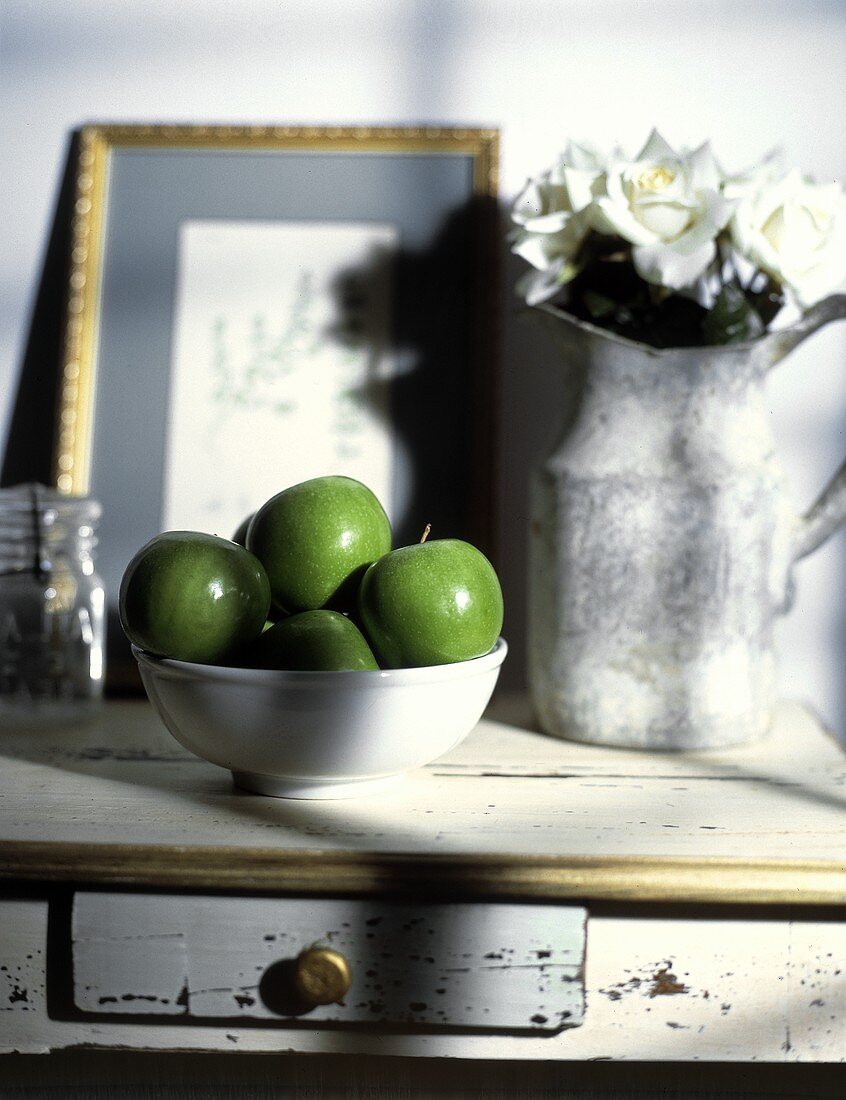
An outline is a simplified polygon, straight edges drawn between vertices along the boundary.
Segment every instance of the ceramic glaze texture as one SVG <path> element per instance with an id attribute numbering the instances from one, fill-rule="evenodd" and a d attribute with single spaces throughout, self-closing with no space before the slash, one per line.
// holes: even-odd
<path id="1" fill-rule="evenodd" d="M 532 699 L 542 726 L 549 733 L 584 741 L 649 748 L 703 748 L 738 743 L 762 735 L 769 726 L 775 682 L 773 619 L 790 604 L 790 565 L 824 541 L 846 516 L 846 465 L 806 517 L 796 518 L 768 424 L 763 387 L 768 369 L 818 326 L 846 313 L 846 297 L 828 299 L 792 328 L 751 343 L 718 348 L 654 349 L 609 335 L 550 308 L 545 309 L 567 370 L 568 405 L 563 441 L 534 472 L 531 494 L 529 605 L 529 668 Z"/>

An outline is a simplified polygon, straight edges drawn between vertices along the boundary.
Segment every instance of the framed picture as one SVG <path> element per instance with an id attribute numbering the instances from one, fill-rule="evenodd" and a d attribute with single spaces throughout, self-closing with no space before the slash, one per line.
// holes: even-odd
<path id="1" fill-rule="evenodd" d="M 64 493 L 93 495 L 104 505 L 98 564 L 113 606 L 122 572 L 137 548 L 163 529 L 192 529 L 230 537 L 244 517 L 277 491 L 310 477 L 339 472 L 366 482 L 387 507 L 399 545 L 415 540 L 427 522 L 436 537 L 466 537 L 492 554 L 497 310 L 497 132 L 471 129 L 94 125 L 80 131 L 71 245 L 71 264 L 55 452 L 55 482 Z"/>

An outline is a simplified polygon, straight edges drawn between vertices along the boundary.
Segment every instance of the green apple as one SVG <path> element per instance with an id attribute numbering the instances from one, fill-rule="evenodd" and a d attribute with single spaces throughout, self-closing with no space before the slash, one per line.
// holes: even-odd
<path id="1" fill-rule="evenodd" d="M 391 530 L 387 516 L 374 494 L 360 482 L 341 476 L 328 476 L 310 480 L 284 490 L 267 501 L 256 513 L 247 531 L 247 547 L 264 565 L 270 581 L 273 602 L 279 608 L 290 613 L 333 607 L 346 611 L 355 605 L 360 579 L 367 566 L 391 550 Z"/>
<path id="2" fill-rule="evenodd" d="M 352 621 L 340 613 L 328 610 L 316 610 L 296 614 L 275 624 L 250 645 L 238 663 L 248 667 L 285 670 L 377 670 L 378 665 L 366 639 Z"/>
<path id="3" fill-rule="evenodd" d="M 177 531 L 158 535 L 140 549 L 126 568 L 120 587 L 119 604 L 121 623 L 129 641 L 154 655 L 201 663 L 219 663 L 260 634 L 270 607 L 270 585 L 262 564 L 246 549 L 229 540 L 202 533 Z"/>
<path id="4" fill-rule="evenodd" d="M 479 550 L 464 541 L 447 539 L 420 543 L 395 550 L 374 563 L 365 574 L 360 587 L 359 610 L 362 625 L 383 667 L 392 668 L 413 667 L 457 662 L 481 656 L 492 648 L 501 630 L 503 619 L 503 598 L 498 578 L 490 562 Z"/>

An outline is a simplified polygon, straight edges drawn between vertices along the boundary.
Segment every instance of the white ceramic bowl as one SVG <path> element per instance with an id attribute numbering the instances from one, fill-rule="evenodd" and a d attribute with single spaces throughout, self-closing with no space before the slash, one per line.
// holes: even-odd
<path id="1" fill-rule="evenodd" d="M 506 642 L 500 638 L 490 653 L 467 662 L 399 670 L 306 672 L 228 668 L 155 658 L 133 646 L 147 694 L 166 727 L 181 744 L 199 756 L 231 771 L 236 785 L 258 793 L 280 797 L 323 799 L 361 796 L 373 792 L 446 753 L 474 728 L 488 703 L 507 652 Z"/>

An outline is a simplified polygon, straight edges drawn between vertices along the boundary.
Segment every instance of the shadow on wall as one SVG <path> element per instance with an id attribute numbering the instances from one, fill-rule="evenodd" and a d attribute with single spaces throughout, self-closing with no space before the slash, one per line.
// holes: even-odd
<path id="1" fill-rule="evenodd" d="M 529 512 L 528 483 L 531 466 L 554 446 L 563 425 L 575 415 L 579 392 L 578 379 L 565 373 L 550 337 L 512 291 L 522 265 L 506 248 L 502 229 L 504 214 L 500 211 L 492 264 L 506 276 L 493 295 L 476 291 L 475 302 L 481 313 L 457 362 L 474 363 L 469 388 L 455 404 L 455 379 L 444 373 L 444 365 L 455 360 L 455 348 L 448 345 L 452 328 L 431 296 L 436 285 L 441 304 L 444 277 L 455 281 L 449 262 L 467 214 L 461 210 L 451 217 L 429 250 L 416 253 L 401 251 L 398 257 L 373 256 L 369 266 L 341 273 L 335 287 L 341 320 L 335 336 L 344 343 L 358 348 L 369 344 L 366 304 L 386 278 L 385 264 L 396 264 L 401 297 L 393 339 L 397 355 L 419 357 L 418 364 L 391 385 L 392 423 L 422 465 L 395 540 L 399 546 L 417 540 L 423 522 L 433 521 L 435 532 L 472 540 L 495 560 L 504 590 L 505 620 L 503 631 L 509 642 L 509 659 L 503 667 L 500 684 L 504 690 L 523 690 L 526 683 L 526 585 Z M 385 407 L 380 390 L 387 384 L 374 369 L 363 396 L 376 410 Z M 478 209 L 476 224 L 492 226 L 495 221 L 490 210 Z M 460 280 L 446 297 L 461 301 Z M 445 438 L 455 441 L 452 449 L 443 447 Z"/>
<path id="2" fill-rule="evenodd" d="M 388 412 L 390 429 L 398 441 L 397 453 L 408 456 L 408 468 L 395 471 L 395 499 L 400 502 L 394 545 L 416 543 L 425 524 L 432 523 L 434 537 L 456 537 L 470 540 L 495 558 L 495 440 L 497 352 L 493 345 L 495 326 L 485 314 L 492 309 L 495 289 L 493 271 L 477 271 L 490 247 L 484 236 L 496 238 L 495 210 L 488 200 L 477 199 L 451 214 L 426 249 L 373 253 L 366 265 L 340 272 L 333 285 L 338 320 L 331 333 L 343 346 L 367 351 L 369 367 L 366 383 L 351 394 L 378 416 Z M 380 372 L 380 335 L 368 315 L 370 303 L 378 303 L 391 283 L 397 288 L 392 332 L 388 340 L 400 370 L 391 378 Z M 467 264 L 472 254 L 479 258 L 478 265 Z"/>
<path id="3" fill-rule="evenodd" d="M 563 426 L 573 417 L 579 398 L 578 380 L 567 377 L 551 337 L 532 311 L 515 295 L 514 286 L 525 265 L 504 248 L 504 278 L 503 375 L 501 387 L 501 430 L 499 448 L 499 560 L 506 607 L 505 634 L 509 642 L 509 658 L 502 670 L 500 684 L 504 690 L 524 690 L 526 683 L 527 556 L 530 515 L 528 486 L 531 467 L 554 449 Z"/>
<path id="4" fill-rule="evenodd" d="M 69 137 L 65 171 L 60 184 L 52 226 L 32 313 L 0 475 L 0 486 L 6 487 L 23 482 L 34 481 L 49 485 L 53 480 L 53 458 L 55 423 L 70 253 L 70 236 L 78 142 L 78 136 L 74 134 Z"/>

